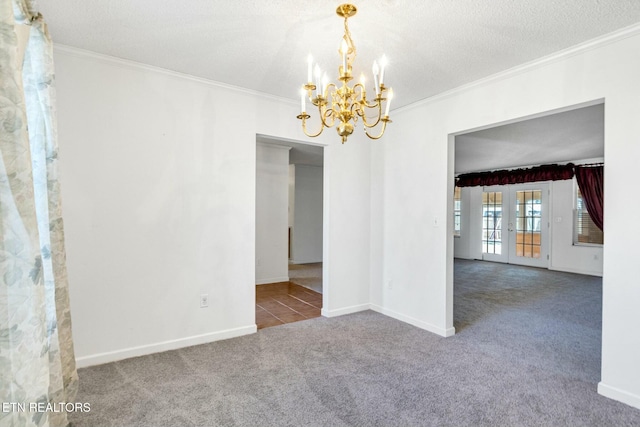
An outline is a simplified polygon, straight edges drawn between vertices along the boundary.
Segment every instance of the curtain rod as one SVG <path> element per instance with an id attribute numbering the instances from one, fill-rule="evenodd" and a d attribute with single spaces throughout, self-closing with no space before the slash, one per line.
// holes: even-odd
<path id="1" fill-rule="evenodd" d="M 599 166 L 604 166 L 604 162 L 600 162 L 596 163 L 591 163 L 575 165 L 574 166 L 584 167 Z"/>
<path id="2" fill-rule="evenodd" d="M 569 162 L 564 164 L 547 164 L 534 166 L 522 167 L 516 167 L 512 169 L 500 169 L 492 170 L 477 172 L 467 172 L 459 174 L 454 175 L 456 178 L 462 175 L 474 174 L 481 173 L 490 173 L 506 171 L 525 170 L 537 168 L 544 166 L 564 166 L 571 165 L 574 167 L 589 167 L 604 166 L 604 162 L 589 163 L 581 164 L 574 164 L 573 162 Z"/>

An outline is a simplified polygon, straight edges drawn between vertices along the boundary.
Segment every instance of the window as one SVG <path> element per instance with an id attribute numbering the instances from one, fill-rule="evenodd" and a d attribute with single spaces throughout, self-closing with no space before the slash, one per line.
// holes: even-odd
<path id="1" fill-rule="evenodd" d="M 516 220 L 516 256 L 521 257 L 534 258 L 538 259 L 541 255 L 541 236 L 542 229 L 541 225 L 542 217 L 542 190 L 528 190 L 526 191 L 516 191 L 516 204 L 515 208 Z"/>
<path id="2" fill-rule="evenodd" d="M 483 253 L 500 255 L 502 253 L 501 249 L 502 213 L 502 192 L 483 192 L 483 203 L 482 207 L 483 213 L 483 232 L 482 237 Z"/>
<path id="3" fill-rule="evenodd" d="M 591 219 L 587 211 L 586 205 L 585 205 L 578 184 L 575 185 L 576 191 L 576 205 L 574 225 L 575 225 L 574 240 L 574 244 L 596 244 L 603 245 L 603 231 L 596 226 Z"/>
<path id="4" fill-rule="evenodd" d="M 461 188 L 456 186 L 454 190 L 454 236 L 460 236 L 461 228 Z"/>

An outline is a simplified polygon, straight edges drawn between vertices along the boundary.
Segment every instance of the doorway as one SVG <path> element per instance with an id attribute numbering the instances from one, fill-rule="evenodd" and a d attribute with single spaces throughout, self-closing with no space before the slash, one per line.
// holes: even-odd
<path id="1" fill-rule="evenodd" d="M 548 183 L 540 183 L 484 187 L 482 194 L 482 260 L 529 266 L 548 268 L 549 264 L 549 190 Z"/>
<path id="2" fill-rule="evenodd" d="M 456 290 L 453 267 L 454 259 L 497 261 L 492 268 L 500 268 L 498 263 L 540 267 L 552 270 L 603 277 L 602 262 L 603 246 L 583 245 L 575 241 L 577 194 L 575 182 L 570 179 L 503 186 L 480 187 L 476 186 L 462 187 L 454 193 L 452 184 L 449 199 L 451 214 L 448 223 L 451 231 L 452 255 L 447 275 L 448 317 L 453 327 L 455 307 L 453 295 Z M 450 135 L 449 148 L 452 177 L 459 174 L 529 167 L 546 164 L 572 163 L 576 164 L 604 162 L 604 118 L 605 106 L 601 99 L 577 106 L 569 107 L 557 111 L 539 114 L 535 117 Z"/>
<path id="3" fill-rule="evenodd" d="M 502 326 L 526 325 L 519 331 L 501 331 L 501 336 L 508 336 L 506 341 L 520 344 L 519 339 L 532 331 L 531 317 L 548 322 L 544 329 L 565 330 L 563 322 L 570 318 L 577 323 L 585 316 L 569 306 L 574 300 L 584 298 L 582 284 L 593 280 L 592 307 L 602 303 L 602 246 L 580 244 L 575 238 L 578 225 L 576 214 L 578 201 L 575 183 L 571 179 L 511 185 L 478 187 L 462 187 L 458 193 L 459 206 L 454 206 L 454 191 L 450 191 L 449 205 L 452 212 L 449 221 L 453 244 L 453 255 L 447 281 L 448 307 L 451 325 L 459 330 L 487 327 L 484 323 L 495 319 L 495 313 L 516 314 L 509 321 L 496 323 Z M 532 167 L 547 164 L 604 162 L 604 104 L 599 100 L 586 105 L 576 106 L 507 124 L 450 136 L 449 157 L 455 175 L 468 173 Z M 594 341 L 591 352 L 579 352 L 562 362 L 570 365 L 579 357 L 589 356 L 580 367 L 590 362 L 595 382 L 599 374 L 598 353 L 601 325 L 596 324 L 592 333 L 581 327 L 579 341 Z M 559 308 L 549 309 L 560 300 L 559 293 L 568 291 L 569 280 L 576 285 L 574 292 Z M 568 315 L 555 319 L 550 314 L 565 310 Z M 532 310 L 528 313 L 516 312 L 527 306 Z M 555 280 L 559 280 L 562 286 L 549 286 Z M 591 316 L 597 318 L 598 309 Z"/>
<path id="4" fill-rule="evenodd" d="M 309 263 L 323 265 L 324 198 L 323 183 L 324 147 L 258 135 L 256 139 L 256 217 L 255 294 L 256 324 L 259 329 L 312 318 L 320 316 L 323 305 L 323 281 L 321 273 L 313 288 L 306 285 L 310 270 L 302 268 Z M 302 279 L 298 278 L 301 269 L 304 274 Z M 299 268 L 290 269 L 291 265 Z"/>

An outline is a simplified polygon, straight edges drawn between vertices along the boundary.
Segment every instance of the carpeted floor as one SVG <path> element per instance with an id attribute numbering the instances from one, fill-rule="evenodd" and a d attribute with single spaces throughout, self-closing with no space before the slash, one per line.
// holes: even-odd
<path id="1" fill-rule="evenodd" d="M 91 412 L 71 416 L 74 426 L 520 426 L 640 426 L 640 411 L 596 394 L 600 363 L 601 282 L 599 278 L 479 262 L 455 261 L 455 321 L 458 332 L 454 337 L 443 338 L 371 311 L 334 318 L 318 318 L 265 329 L 252 335 L 79 370 L 81 388 L 76 401 L 91 402 Z"/>

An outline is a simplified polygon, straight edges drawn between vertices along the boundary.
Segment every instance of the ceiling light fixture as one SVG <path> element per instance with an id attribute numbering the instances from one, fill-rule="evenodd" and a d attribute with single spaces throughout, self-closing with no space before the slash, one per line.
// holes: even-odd
<path id="1" fill-rule="evenodd" d="M 394 92 L 390 88 L 386 98 L 385 93 L 384 76 L 387 63 L 385 55 L 379 62 L 375 61 L 372 68 L 376 96 L 371 102 L 367 100 L 366 93 L 364 75 L 361 75 L 360 82 L 349 88 L 348 83 L 352 78 L 352 67 L 356 52 L 348 26 L 348 18 L 354 16 L 358 10 L 351 4 L 341 4 L 336 11 L 337 15 L 344 18 L 344 34 L 339 51 L 341 58 L 341 64 L 338 69 L 339 80 L 343 83 L 340 87 L 328 82 L 326 72 L 322 72 L 318 65 L 313 66 L 313 58 L 309 54 L 308 61 L 308 72 L 307 83 L 300 89 L 301 105 L 301 114 L 296 117 L 302 121 L 302 129 L 308 137 L 317 137 L 322 133 L 325 127 L 332 127 L 338 119 L 336 130 L 344 143 L 352 133 L 359 118 L 362 119 L 365 133 L 370 139 L 378 139 L 384 134 L 387 123 L 391 122 L 389 115 L 390 102 Z M 316 134 L 310 134 L 307 130 L 306 121 L 311 117 L 306 111 L 306 101 L 307 97 L 313 106 L 318 108 L 320 120 L 320 129 Z M 377 126 L 382 122 L 380 132 L 377 136 L 369 134 L 369 130 Z M 374 111 L 373 117 L 368 118 L 366 114 L 370 110 Z M 382 111 L 385 100 L 386 106 L 383 116 Z"/>

